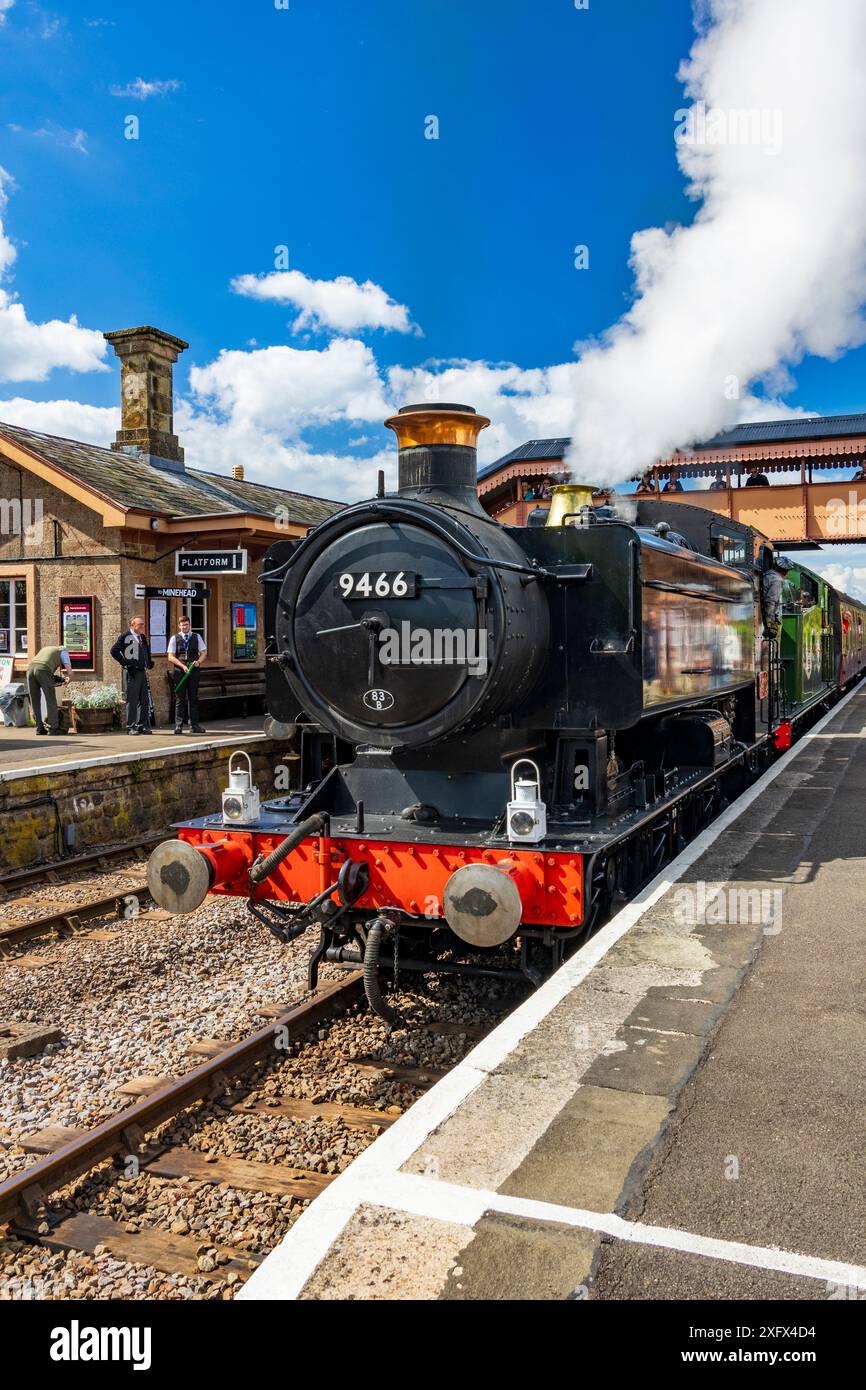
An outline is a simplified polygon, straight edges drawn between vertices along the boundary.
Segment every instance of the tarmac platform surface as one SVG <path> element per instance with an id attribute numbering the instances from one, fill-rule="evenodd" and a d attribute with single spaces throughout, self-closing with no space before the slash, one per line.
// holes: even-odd
<path id="1" fill-rule="evenodd" d="M 242 743 L 264 737 L 262 715 L 252 717 L 209 721 L 205 734 L 174 734 L 173 728 L 155 728 L 150 735 L 130 735 L 123 730 L 94 734 L 37 735 L 35 727 L 18 728 L 0 725 L 0 780 L 36 774 L 46 769 L 95 766 L 163 755 L 223 744 L 227 742 Z"/>
<path id="2" fill-rule="evenodd" d="M 866 1225 L 864 1221 L 866 877 L 866 689 L 845 699 L 549 980 L 362 1154 L 306 1211 L 242 1290 L 243 1299 L 866 1299 Z"/>

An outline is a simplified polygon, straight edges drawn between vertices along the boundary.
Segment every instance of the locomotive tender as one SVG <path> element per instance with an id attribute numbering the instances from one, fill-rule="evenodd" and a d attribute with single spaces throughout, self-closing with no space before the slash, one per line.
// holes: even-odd
<path id="1" fill-rule="evenodd" d="M 325 520 L 302 541 L 282 540 L 270 549 L 264 561 L 268 709 L 273 719 L 301 730 L 302 791 L 259 802 L 235 774 L 221 814 L 188 821 L 150 857 L 149 885 L 156 901 L 173 912 L 193 911 L 209 891 L 244 896 L 253 915 L 285 942 L 316 926 L 309 987 L 313 989 L 322 960 L 363 969 L 369 1002 L 385 1019 L 394 1016 L 379 987 L 379 971 L 493 972 L 539 980 L 591 932 L 605 911 L 635 891 L 783 748 L 801 724 L 864 671 L 866 609 L 803 568 L 789 572 L 781 625 L 768 624 L 762 578 L 774 563 L 773 547 L 760 533 L 699 506 L 632 497 L 593 507 L 591 488 L 556 486 L 546 525 L 503 526 L 483 511 L 476 492 L 476 440 L 489 421 L 464 405 L 407 406 L 389 421 L 399 445 L 398 491 L 352 505 Z"/>

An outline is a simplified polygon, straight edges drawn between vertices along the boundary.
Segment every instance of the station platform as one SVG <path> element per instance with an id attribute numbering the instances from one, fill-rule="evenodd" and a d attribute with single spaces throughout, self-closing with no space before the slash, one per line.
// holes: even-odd
<path id="1" fill-rule="evenodd" d="M 228 762 L 239 749 L 250 755 L 254 782 L 265 797 L 272 794 L 278 775 L 283 786 L 289 785 L 295 763 L 283 764 L 288 751 L 285 743 L 266 736 L 261 718 L 225 720 L 209 724 L 207 734 L 174 736 L 173 730 L 154 730 L 150 737 L 122 734 L 37 736 L 34 729 L 0 728 L 0 874 L 41 862 L 58 862 L 68 855 L 127 841 L 152 833 L 171 834 L 171 826 L 185 819 L 216 810 L 228 778 Z"/>
<path id="2" fill-rule="evenodd" d="M 29 775 L 43 768 L 87 767 L 189 751 L 192 747 L 199 748 L 263 737 L 263 715 L 210 721 L 204 734 L 174 734 L 173 728 L 155 728 L 150 735 L 130 736 L 123 730 L 94 734 L 37 735 L 35 727 L 16 728 L 0 725 L 0 780 Z"/>
<path id="3" fill-rule="evenodd" d="M 866 688 L 850 694 L 561 969 L 381 1136 L 311 1204 L 238 1295 L 245 1299 L 669 1300 L 866 1298 L 866 1223 L 862 1222 L 866 1030 L 862 994 L 866 939 Z"/>

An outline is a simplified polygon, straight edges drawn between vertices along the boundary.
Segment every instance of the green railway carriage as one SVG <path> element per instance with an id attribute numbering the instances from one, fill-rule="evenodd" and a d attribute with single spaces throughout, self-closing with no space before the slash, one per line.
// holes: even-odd
<path id="1" fill-rule="evenodd" d="M 795 713 L 821 699 L 831 690 L 845 686 L 866 665 L 866 605 L 839 592 L 819 575 L 801 564 L 789 571 L 783 591 L 783 609 L 779 638 L 779 653 L 784 703 L 788 713 Z"/>
<path id="2" fill-rule="evenodd" d="M 831 594 L 830 604 L 839 659 L 837 680 L 840 688 L 845 689 L 866 667 L 866 604 L 834 589 Z"/>
<path id="3" fill-rule="evenodd" d="M 783 591 L 783 610 L 779 640 L 779 648 L 785 702 L 789 709 L 795 710 L 819 698 L 836 684 L 834 652 L 835 645 L 830 606 L 831 587 L 818 575 L 803 566 L 790 569 Z"/>

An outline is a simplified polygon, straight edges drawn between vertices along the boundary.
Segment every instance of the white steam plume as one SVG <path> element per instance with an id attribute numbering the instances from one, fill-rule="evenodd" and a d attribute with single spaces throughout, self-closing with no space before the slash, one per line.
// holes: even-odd
<path id="1" fill-rule="evenodd" d="M 692 226 L 641 231 L 631 239 L 636 302 L 600 342 L 584 350 L 576 371 L 570 462 L 575 476 L 600 483 L 626 479 L 679 448 L 704 440 L 741 418 L 749 386 L 758 380 L 777 390 L 787 368 L 808 353 L 830 358 L 866 339 L 862 306 L 866 298 L 866 2 L 857 0 L 702 0 L 695 5 L 698 37 L 680 73 L 691 108 L 672 115 L 679 164 L 700 207 Z"/>

